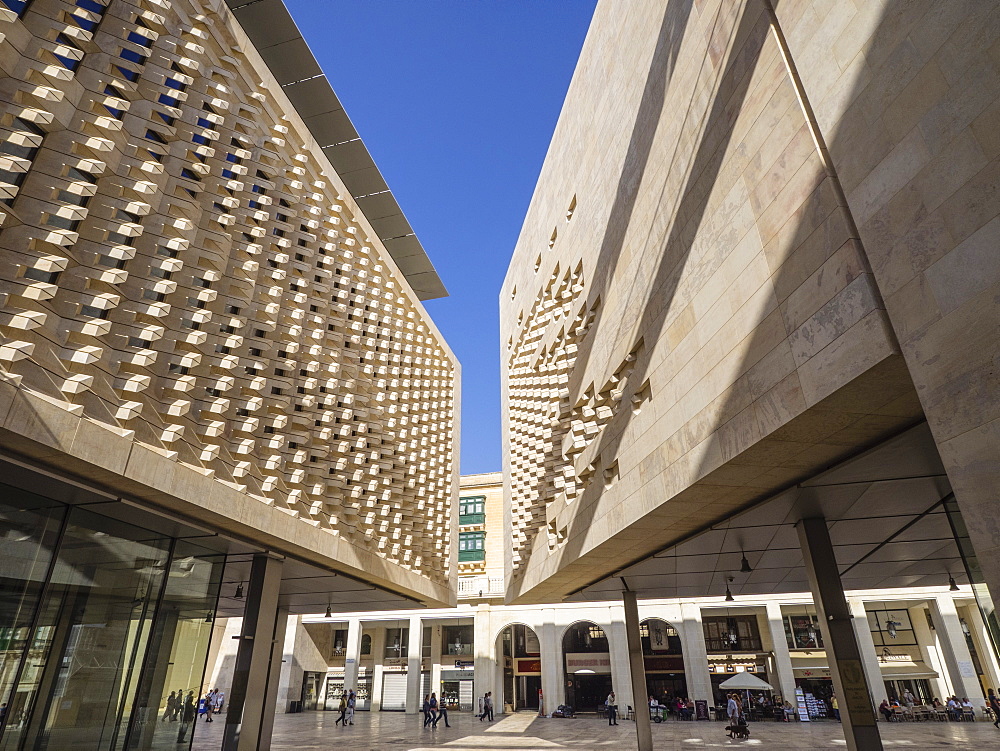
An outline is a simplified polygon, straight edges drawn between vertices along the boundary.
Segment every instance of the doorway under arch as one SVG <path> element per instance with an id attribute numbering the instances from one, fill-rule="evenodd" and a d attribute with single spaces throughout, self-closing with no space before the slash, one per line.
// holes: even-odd
<path id="1" fill-rule="evenodd" d="M 590 712 L 601 711 L 606 700 L 613 688 L 608 638 L 601 626 L 589 621 L 579 621 L 567 627 L 562 639 L 566 696 L 566 704 L 578 712 Z"/>
<path id="2" fill-rule="evenodd" d="M 531 628 L 523 624 L 515 623 L 503 628 L 497 638 L 496 653 L 502 662 L 503 670 L 503 690 L 502 703 L 495 701 L 494 705 L 497 710 L 510 711 L 530 710 L 539 711 L 539 694 L 541 690 L 541 659 L 539 638 Z"/>
<path id="3" fill-rule="evenodd" d="M 667 621 L 654 617 L 645 619 L 640 624 L 640 633 L 646 678 L 646 694 L 655 698 L 672 713 L 676 711 L 677 699 L 688 699 L 681 638 L 675 627 Z"/>

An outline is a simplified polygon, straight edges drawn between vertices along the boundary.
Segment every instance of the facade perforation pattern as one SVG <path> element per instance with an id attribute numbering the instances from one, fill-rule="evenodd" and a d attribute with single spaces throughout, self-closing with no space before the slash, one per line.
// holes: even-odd
<path id="1" fill-rule="evenodd" d="M 454 362 L 377 238 L 372 237 L 323 156 L 274 82 L 270 85 L 224 4 L 160 0 L 34 0 L 20 16 L 0 6 L 0 60 L 3 64 L 0 166 L 0 244 L 4 249 L 0 279 L 0 377 L 42 395 L 73 414 L 86 416 L 314 526 L 342 535 L 435 580 L 447 580 L 449 552 L 457 374 Z"/>

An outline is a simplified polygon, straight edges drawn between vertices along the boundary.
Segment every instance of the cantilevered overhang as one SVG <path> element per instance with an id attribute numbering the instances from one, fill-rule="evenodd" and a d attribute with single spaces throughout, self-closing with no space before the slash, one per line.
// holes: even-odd
<path id="1" fill-rule="evenodd" d="M 869 590 L 905 587 L 936 587 L 949 584 L 949 576 L 966 584 L 966 574 L 947 507 L 953 496 L 927 423 L 923 423 L 871 449 L 646 558 L 628 563 L 609 575 L 578 589 L 566 599 L 573 601 L 620 600 L 623 589 L 635 590 L 640 598 L 724 596 L 728 588 L 736 596 L 807 592 L 809 585 L 795 525 L 802 518 L 820 516 L 827 520 L 844 589 Z M 751 570 L 743 569 L 744 557 Z"/>
<path id="2" fill-rule="evenodd" d="M 448 296 L 448 292 L 379 170 L 282 0 L 225 0 L 228 6 L 339 176 L 420 300 L 435 299 Z"/>

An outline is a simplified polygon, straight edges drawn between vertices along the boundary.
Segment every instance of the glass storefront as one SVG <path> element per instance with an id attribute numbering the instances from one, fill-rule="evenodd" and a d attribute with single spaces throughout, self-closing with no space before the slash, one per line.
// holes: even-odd
<path id="1" fill-rule="evenodd" d="M 224 554 L 75 506 L 69 506 L 7 485 L 0 486 L 0 701 L 5 705 L 0 732 L 0 751 L 71 748 L 82 751 L 124 751 L 128 749 L 182 749 L 190 747 L 192 713 L 186 705 L 199 697 L 225 558 Z"/>

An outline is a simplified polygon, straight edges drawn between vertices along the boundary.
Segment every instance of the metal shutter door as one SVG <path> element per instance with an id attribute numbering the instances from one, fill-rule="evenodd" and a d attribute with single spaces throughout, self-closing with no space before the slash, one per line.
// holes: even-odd
<path id="1" fill-rule="evenodd" d="M 459 683 L 459 707 L 460 711 L 471 711 L 473 707 L 473 680 L 461 680 Z"/>
<path id="2" fill-rule="evenodd" d="M 407 677 L 405 673 L 385 673 L 383 676 L 382 699 L 381 707 L 382 711 L 405 711 Z"/>
<path id="3" fill-rule="evenodd" d="M 422 706 L 423 697 L 431 692 L 431 675 L 429 671 L 424 671 L 421 675 L 421 688 L 419 698 L 420 705 Z"/>

